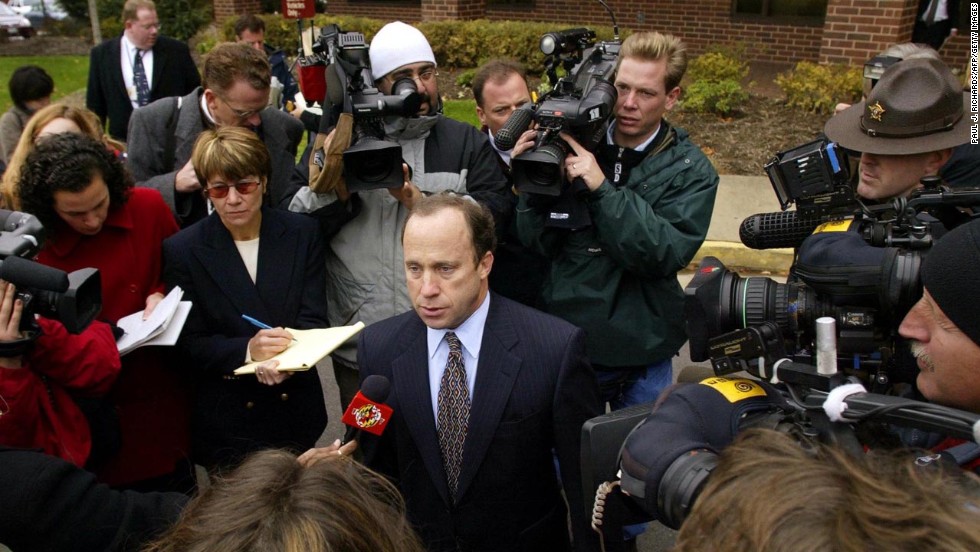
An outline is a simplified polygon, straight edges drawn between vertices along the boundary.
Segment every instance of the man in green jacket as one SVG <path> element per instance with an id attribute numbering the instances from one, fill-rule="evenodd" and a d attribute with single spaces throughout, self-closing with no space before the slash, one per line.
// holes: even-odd
<path id="1" fill-rule="evenodd" d="M 680 94 L 679 84 L 687 67 L 686 47 L 677 38 L 653 32 L 631 34 L 622 44 L 614 83 L 618 93 L 614 119 L 609 126 L 606 139 L 593 154 L 565 134 L 561 135 L 573 149 L 563 163 L 568 181 L 581 176 L 588 188 L 585 199 L 592 225 L 577 231 L 547 227 L 544 214 L 528 205 L 527 194 L 522 194 L 517 212 L 520 240 L 551 258 L 552 264 L 543 292 L 545 310 L 586 330 L 587 351 L 597 373 L 603 397 L 615 409 L 654 400 L 672 380 L 671 361 L 686 340 L 682 290 L 675 275 L 689 263 L 706 237 L 719 178 L 710 162 L 684 132 L 663 120 L 664 114 L 675 106 Z M 533 146 L 534 130 L 524 133 L 513 151 L 515 157 Z"/>

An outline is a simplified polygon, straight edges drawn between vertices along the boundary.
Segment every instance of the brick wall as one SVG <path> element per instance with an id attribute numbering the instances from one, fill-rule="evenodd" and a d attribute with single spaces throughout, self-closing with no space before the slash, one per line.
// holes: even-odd
<path id="1" fill-rule="evenodd" d="M 261 12 L 261 4 L 260 0 L 214 0 L 214 14 L 215 20 L 220 21 L 229 16 Z"/>
<path id="2" fill-rule="evenodd" d="M 701 53 L 714 44 L 740 44 L 745 46 L 747 55 L 751 60 L 777 62 L 815 61 L 861 64 L 893 43 L 910 40 L 918 0 L 828 0 L 827 14 L 823 24 L 732 14 L 732 0 L 645 0 L 615 0 L 611 5 L 622 29 L 660 31 L 675 34 L 688 43 L 695 55 Z M 554 21 L 557 28 L 576 25 L 610 25 L 608 14 L 597 2 L 586 0 L 537 0 L 530 6 L 493 6 L 482 0 L 329 0 L 328 13 L 408 21 L 458 19 L 472 19 Z M 951 38 L 941 53 L 951 67 L 965 67 L 968 57 L 968 39 L 964 36 Z M 221 4 L 243 5 L 249 0 L 215 0 L 216 18 Z M 230 13 L 244 13 L 238 8 Z"/>

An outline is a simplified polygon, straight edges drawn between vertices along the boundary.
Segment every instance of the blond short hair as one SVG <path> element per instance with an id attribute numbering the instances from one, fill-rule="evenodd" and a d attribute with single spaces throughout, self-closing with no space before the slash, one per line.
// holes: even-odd
<path id="1" fill-rule="evenodd" d="M 680 39 L 674 36 L 651 31 L 635 33 L 626 38 L 622 45 L 617 66 L 624 58 L 633 58 L 645 61 L 656 61 L 666 58 L 667 66 L 665 74 L 665 90 L 668 92 L 679 85 L 686 71 L 688 62 L 687 47 Z"/>
<path id="2" fill-rule="evenodd" d="M 267 181 L 271 170 L 270 156 L 266 146 L 253 131 L 239 127 L 226 126 L 213 130 L 205 130 L 197 137 L 192 154 L 192 161 L 198 180 L 204 185 L 211 179 L 219 176 L 235 181 L 252 176 L 259 177 L 264 185 Z"/>
<path id="3" fill-rule="evenodd" d="M 124 23 L 127 21 L 135 21 L 138 19 L 137 12 L 140 10 L 147 10 L 156 11 L 155 3 L 151 0 L 127 0 L 124 5 L 121 18 Z"/>

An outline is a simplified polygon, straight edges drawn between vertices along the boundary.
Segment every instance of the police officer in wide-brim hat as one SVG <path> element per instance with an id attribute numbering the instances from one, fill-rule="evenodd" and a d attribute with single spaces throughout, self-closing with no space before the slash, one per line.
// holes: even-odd
<path id="1" fill-rule="evenodd" d="M 866 199 L 889 199 L 906 195 L 918 186 L 922 177 L 936 174 L 951 155 L 951 148 L 969 141 L 969 99 L 958 80 L 942 62 L 934 59 L 907 59 L 888 68 L 866 99 L 841 112 L 826 123 L 824 131 L 828 138 L 850 150 L 861 152 L 858 194 Z"/>

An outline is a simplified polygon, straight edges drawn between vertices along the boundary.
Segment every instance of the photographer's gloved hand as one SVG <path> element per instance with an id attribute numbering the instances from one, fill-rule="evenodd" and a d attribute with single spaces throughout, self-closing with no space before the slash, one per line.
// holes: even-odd
<path id="1" fill-rule="evenodd" d="M 590 191 L 595 191 L 606 179 L 593 154 L 583 147 L 569 134 L 563 132 L 558 135 L 573 149 L 574 153 L 570 153 L 565 160 L 566 175 L 568 180 L 571 181 L 579 177 L 583 179 Z"/>
<path id="2" fill-rule="evenodd" d="M 410 173 L 408 165 L 403 163 L 402 165 L 404 182 L 402 187 L 398 188 L 388 188 L 389 194 L 410 210 L 413 208 L 416 201 L 423 196 L 420 189 L 413 184 L 410 179 Z"/>
<path id="3" fill-rule="evenodd" d="M 23 310 L 23 302 L 16 298 L 16 290 L 14 285 L 0 279 L 0 342 L 7 342 L 16 341 L 22 338 L 22 334 L 20 330 L 20 323 Z M 17 369 L 22 367 L 22 356 L 6 357 L 0 356 L 0 367 L 5 368 Z"/>

